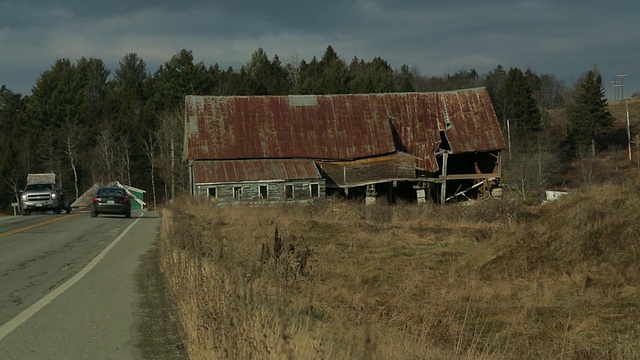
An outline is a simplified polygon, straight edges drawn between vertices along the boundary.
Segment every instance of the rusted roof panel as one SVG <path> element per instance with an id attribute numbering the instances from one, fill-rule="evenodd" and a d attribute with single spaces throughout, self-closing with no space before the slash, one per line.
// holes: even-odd
<path id="1" fill-rule="evenodd" d="M 314 161 L 308 160 L 286 159 L 266 159 L 264 160 L 234 160 L 212 161 L 198 161 L 193 164 L 194 179 L 196 183 L 240 182 L 251 181 L 320 179 L 320 175 L 319 171 Z"/>
<path id="2" fill-rule="evenodd" d="M 448 120 L 450 127 L 444 131 L 453 153 L 478 152 L 506 149 L 506 147 L 496 115 L 487 92 L 482 89 L 474 89 L 466 91 L 458 91 L 441 93 L 442 105 L 440 109 L 444 115 L 439 118 Z"/>
<path id="3" fill-rule="evenodd" d="M 394 152 L 395 148 L 389 127 L 385 126 L 387 118 L 383 102 L 373 100 L 366 96 L 359 96 L 351 98 L 340 96 L 296 97 L 281 96 L 191 97 L 186 100 L 188 153 L 190 159 L 237 159 L 260 158 L 304 158 L 347 159 L 358 158 Z"/>
<path id="4" fill-rule="evenodd" d="M 413 154 L 417 168 L 433 172 L 438 170 L 435 154 L 441 143 L 440 131 L 444 130 L 454 153 L 503 149 L 504 143 L 493 108 L 485 88 L 442 93 L 408 93 L 282 96 L 236 96 L 232 97 L 190 96 L 186 97 L 185 154 L 191 160 L 232 159 L 301 158 L 328 160 L 351 160 L 384 155 L 400 151 Z"/>

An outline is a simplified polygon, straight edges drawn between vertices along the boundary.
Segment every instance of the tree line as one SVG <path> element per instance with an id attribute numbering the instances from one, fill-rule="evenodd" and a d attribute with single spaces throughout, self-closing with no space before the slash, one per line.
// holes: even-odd
<path id="1" fill-rule="evenodd" d="M 27 173 L 56 172 L 69 198 L 76 198 L 94 184 L 116 180 L 148 191 L 147 201 L 162 203 L 187 188 L 186 173 L 182 153 L 184 96 L 189 95 L 213 95 L 222 96 L 245 95 L 334 94 L 444 91 L 486 86 L 503 130 L 514 140 L 510 146 L 522 154 L 540 152 L 543 144 L 556 143 L 557 131 L 553 131 L 546 111 L 566 107 L 569 122 L 560 141 L 567 153 L 575 154 L 606 145 L 601 136 L 611 125 L 613 119 L 606 109 L 602 79 L 595 70 L 590 71 L 572 88 L 568 88 L 552 74 L 537 75 L 532 70 L 506 69 L 499 65 L 485 75 L 472 69 L 439 76 L 422 76 L 418 69 L 403 65 L 397 70 L 379 56 L 367 62 L 356 57 L 346 62 L 329 45 L 321 58 L 299 59 L 295 53 L 287 64 L 276 55 L 270 58 L 262 47 L 256 50 L 246 64 L 237 69 L 195 62 L 193 52 L 183 49 L 152 73 L 136 53 L 125 54 L 112 74 L 101 59 L 84 57 L 74 62 L 69 59 L 60 59 L 40 75 L 28 96 L 13 92 L 4 85 L 0 89 L 0 212 L 10 212 L 10 202 L 17 201 L 18 190 L 23 188 Z"/>

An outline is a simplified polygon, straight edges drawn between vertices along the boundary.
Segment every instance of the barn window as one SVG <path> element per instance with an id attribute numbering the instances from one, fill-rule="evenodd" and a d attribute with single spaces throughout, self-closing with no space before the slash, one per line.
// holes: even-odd
<path id="1" fill-rule="evenodd" d="M 238 200 L 242 199 L 242 187 L 240 186 L 235 186 L 233 189 L 233 195 L 235 200 Z"/>
<path id="2" fill-rule="evenodd" d="M 267 199 L 268 197 L 268 186 L 266 185 L 259 185 L 259 198 L 262 199 Z"/>
<path id="3" fill-rule="evenodd" d="M 285 185 L 285 199 L 293 199 L 294 197 L 294 189 L 293 185 Z"/>
<path id="4" fill-rule="evenodd" d="M 214 187 L 210 187 L 212 188 L 208 188 L 207 191 L 208 197 L 210 201 L 215 200 L 217 197 L 217 189 Z"/>
<path id="5" fill-rule="evenodd" d="M 315 197 L 319 197 L 319 184 L 315 183 L 317 184 L 312 183 L 311 185 L 310 183 L 310 193 L 312 198 Z"/>

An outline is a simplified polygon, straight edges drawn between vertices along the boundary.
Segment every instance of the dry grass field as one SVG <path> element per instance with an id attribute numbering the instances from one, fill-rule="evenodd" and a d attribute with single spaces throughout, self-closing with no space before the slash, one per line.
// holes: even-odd
<path id="1" fill-rule="evenodd" d="M 640 359 L 640 188 L 634 185 L 605 185 L 581 190 L 544 205 L 528 207 L 506 199 L 443 206 L 431 205 L 368 206 L 330 199 L 316 204 L 263 207 L 215 207 L 185 197 L 164 210 L 160 242 L 161 266 L 177 309 L 183 339 L 191 359 Z"/>

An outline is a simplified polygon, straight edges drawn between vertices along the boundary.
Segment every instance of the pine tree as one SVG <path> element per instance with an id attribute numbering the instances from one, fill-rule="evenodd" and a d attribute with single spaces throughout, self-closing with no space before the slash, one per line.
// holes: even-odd
<path id="1" fill-rule="evenodd" d="M 503 93 L 503 89 L 502 85 L 506 76 L 506 72 L 502 66 L 498 64 L 498 66 L 487 74 L 484 81 L 486 88 L 491 100 L 497 116 L 502 126 L 504 127 L 506 120 L 505 109 Z"/>
<path id="2" fill-rule="evenodd" d="M 148 174 L 132 171 L 132 169 L 149 169 L 150 165 L 145 161 L 146 157 L 143 152 L 143 140 L 148 138 L 148 135 L 155 123 L 153 114 L 145 110 L 145 105 L 147 101 L 147 95 L 145 87 L 150 77 L 146 64 L 136 53 L 128 53 L 119 63 L 119 68 L 115 70 L 115 76 L 111 83 L 113 90 L 110 97 L 112 110 L 109 119 L 121 145 L 122 162 L 126 168 L 125 175 L 119 179 L 129 184 L 142 183 L 148 180 Z"/>
<path id="3" fill-rule="evenodd" d="M 319 90 L 318 94 L 344 94 L 349 92 L 349 83 L 350 79 L 347 67 L 344 61 L 338 55 L 331 46 L 328 46 L 318 65 L 321 72 L 321 87 Z"/>
<path id="4" fill-rule="evenodd" d="M 208 95 L 212 82 L 206 67 L 203 62 L 194 63 L 194 59 L 193 52 L 183 49 L 175 55 L 155 72 L 153 79 L 149 82 L 150 86 L 151 100 L 151 109 L 156 112 L 171 111 L 178 106 L 183 106 L 185 95 Z"/>
<path id="5" fill-rule="evenodd" d="M 350 93 L 388 93 L 394 91 L 394 73 L 391 67 L 387 62 L 377 56 L 369 63 L 365 63 L 363 60 L 353 59 L 348 69 L 350 81 L 349 85 Z"/>
<path id="6" fill-rule="evenodd" d="M 502 87 L 503 107 L 503 114 L 506 120 L 508 119 L 517 131 L 523 135 L 531 131 L 538 131 L 542 129 L 541 115 L 536 101 L 533 96 L 531 85 L 530 77 L 525 76 L 521 70 L 517 68 L 511 68 L 507 74 Z"/>
<path id="7" fill-rule="evenodd" d="M 608 105 L 605 95 L 605 91 L 602 81 L 601 75 L 592 70 L 588 72 L 580 83 L 576 94 L 573 100 L 567 107 L 567 113 L 569 133 L 568 138 L 569 144 L 573 146 L 573 149 L 583 154 L 590 147 L 595 156 L 595 147 L 599 136 L 611 129 L 614 119 L 607 107 Z"/>
<path id="8" fill-rule="evenodd" d="M 263 48 L 258 48 L 252 55 L 251 60 L 240 70 L 243 77 L 246 93 L 249 95 L 280 95 L 287 94 L 290 89 L 289 75 L 276 54 L 271 62 Z"/>
<path id="9" fill-rule="evenodd" d="M 401 67 L 400 71 L 396 74 L 395 79 L 395 91 L 400 92 L 412 92 L 416 90 L 413 84 L 413 75 L 410 71 L 409 67 L 405 63 Z"/>

